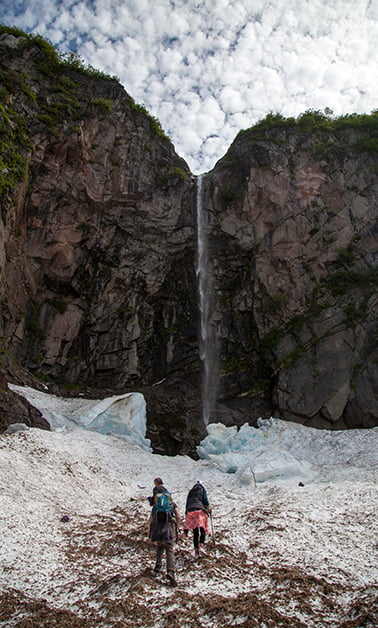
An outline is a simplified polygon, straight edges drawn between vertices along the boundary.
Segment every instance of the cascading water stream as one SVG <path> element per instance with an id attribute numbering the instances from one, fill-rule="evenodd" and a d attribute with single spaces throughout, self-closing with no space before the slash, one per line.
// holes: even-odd
<path id="1" fill-rule="evenodd" d="M 212 315 L 213 296 L 211 270 L 209 261 L 207 216 L 203 208 L 202 175 L 197 176 L 196 200 L 197 220 L 197 265 L 196 272 L 197 278 L 200 320 L 199 348 L 202 367 L 201 388 L 202 410 L 203 421 L 206 427 L 210 420 L 212 411 L 215 404 L 217 388 L 216 383 L 217 379 L 216 348 L 214 329 L 211 321 Z"/>

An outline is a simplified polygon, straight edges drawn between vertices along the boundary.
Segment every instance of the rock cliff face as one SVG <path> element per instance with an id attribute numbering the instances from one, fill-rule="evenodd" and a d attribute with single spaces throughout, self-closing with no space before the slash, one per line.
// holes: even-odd
<path id="1" fill-rule="evenodd" d="M 6 380 L 48 386 L 51 392 L 97 395 L 130 390 L 141 390 L 147 398 L 149 435 L 157 452 L 190 453 L 205 431 L 200 419 L 197 288 L 195 270 L 196 252 L 195 179 L 155 120 L 139 107 L 116 81 L 84 69 L 76 62 L 63 63 L 42 39 L 0 34 L 0 96 L 2 140 L 0 170 L 0 274 L 1 387 L 5 392 Z M 239 135 L 225 157 L 203 179 L 203 205 L 209 216 L 209 244 L 216 299 L 212 324 L 219 344 L 219 401 L 215 414 L 227 423 L 242 423 L 270 413 L 320 427 L 348 427 L 377 425 L 376 236 L 377 172 L 376 153 L 356 149 L 362 132 L 351 129 L 334 133 L 326 130 L 308 131 L 295 127 L 250 130 Z M 4 392 L 0 405 L 3 425 L 20 418 L 11 415 L 12 395 Z"/>
<path id="2" fill-rule="evenodd" d="M 16 185 L 6 189 L 7 179 L 3 185 L 0 259 L 2 279 L 0 325 L 4 348 L 31 373 L 40 376 L 54 391 L 57 384 L 78 391 L 83 388 L 112 391 L 152 384 L 166 377 L 170 372 L 183 373 L 197 361 L 194 211 L 194 181 L 184 161 L 178 157 L 156 121 L 134 102 L 117 82 L 80 71 L 46 59 L 46 51 L 22 38 L 3 33 L 0 40 L 4 126 L 11 127 L 11 140 L 22 155 L 24 168 Z M 7 166 L 8 172 L 16 160 L 11 153 Z"/>
<path id="3" fill-rule="evenodd" d="M 260 391 L 271 396 L 275 415 L 317 427 L 336 428 L 371 426 L 377 423 L 377 153 L 364 150 L 364 139 L 355 129 L 333 130 L 318 128 L 310 114 L 302 117 L 302 124 L 285 125 L 267 130 L 257 128 L 240 134 L 225 156 L 205 179 L 205 202 L 211 217 L 211 246 L 217 306 L 213 319 L 219 337 L 221 396 L 247 394 L 252 397 Z"/>

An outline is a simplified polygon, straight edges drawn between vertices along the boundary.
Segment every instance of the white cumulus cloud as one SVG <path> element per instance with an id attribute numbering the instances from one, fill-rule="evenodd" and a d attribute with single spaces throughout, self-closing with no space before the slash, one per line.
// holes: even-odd
<path id="1" fill-rule="evenodd" d="M 180 154 L 195 173 L 209 170 L 226 151 L 239 130 L 252 125 L 271 111 L 295 116 L 308 109 L 331 108 L 335 114 L 372 111 L 377 108 L 378 42 L 378 0 L 235 0 L 102 0 L 3 0 L 0 6 L 0 23 L 17 26 L 28 32 L 38 32 L 64 51 L 76 50 L 85 62 L 111 75 L 117 75 L 129 94 L 158 118 Z"/>

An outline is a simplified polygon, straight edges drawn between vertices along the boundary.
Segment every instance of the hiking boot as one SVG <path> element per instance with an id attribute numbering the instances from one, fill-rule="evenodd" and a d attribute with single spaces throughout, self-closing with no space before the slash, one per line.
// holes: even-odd
<path id="1" fill-rule="evenodd" d="M 200 553 L 199 548 L 196 548 L 195 551 L 194 560 L 198 560 L 200 557 Z"/>
<path id="2" fill-rule="evenodd" d="M 167 577 L 171 586 L 177 586 L 177 582 L 175 578 L 175 576 L 173 572 L 168 572 Z"/>
<path id="3" fill-rule="evenodd" d="M 155 566 L 153 570 L 153 575 L 156 576 L 159 574 L 161 567 L 160 565 L 156 566 Z"/>

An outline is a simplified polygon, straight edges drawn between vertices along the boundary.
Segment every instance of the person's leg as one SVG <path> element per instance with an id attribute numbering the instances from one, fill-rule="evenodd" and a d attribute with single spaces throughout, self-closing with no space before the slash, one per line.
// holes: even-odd
<path id="1" fill-rule="evenodd" d="M 168 577 L 171 583 L 171 584 L 175 585 L 176 584 L 175 575 L 175 560 L 173 548 L 173 543 L 165 542 L 165 544 L 164 542 L 166 554 L 167 572 Z"/>
<path id="2" fill-rule="evenodd" d="M 173 543 L 165 542 L 166 560 L 167 573 L 171 573 L 170 572 L 174 573 L 175 571 L 175 560 L 173 548 Z"/>
<path id="3" fill-rule="evenodd" d="M 204 528 L 202 526 L 200 529 L 200 537 L 199 542 L 200 546 L 205 544 L 206 533 Z"/>
<path id="4" fill-rule="evenodd" d="M 195 555 L 195 558 L 199 558 L 199 527 L 198 527 L 193 530 L 193 539 Z"/>
<path id="5" fill-rule="evenodd" d="M 199 545 L 199 529 L 198 527 L 193 529 L 193 538 L 194 548 L 197 549 L 198 549 Z"/>
<path id="6" fill-rule="evenodd" d="M 162 541 L 158 541 L 157 544 L 156 557 L 156 561 L 155 565 L 154 570 L 155 573 L 159 572 L 162 566 L 162 561 L 164 550 L 164 544 Z"/>

